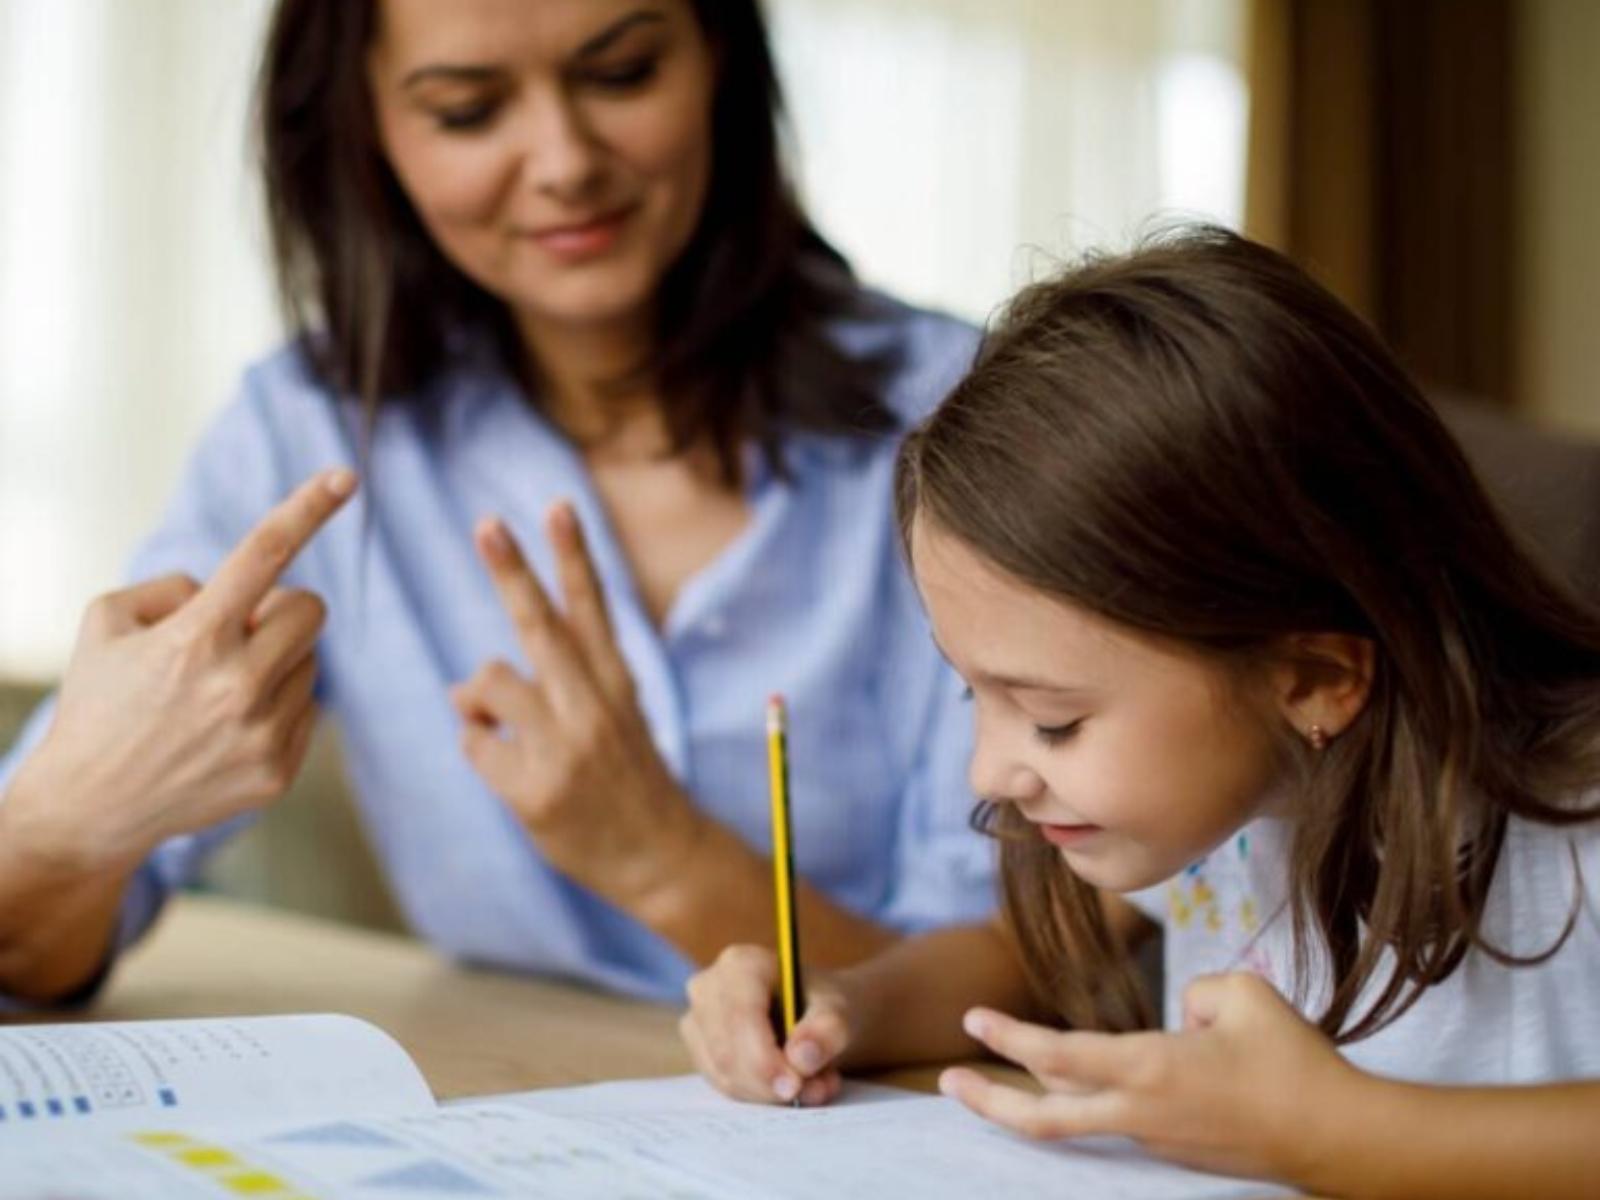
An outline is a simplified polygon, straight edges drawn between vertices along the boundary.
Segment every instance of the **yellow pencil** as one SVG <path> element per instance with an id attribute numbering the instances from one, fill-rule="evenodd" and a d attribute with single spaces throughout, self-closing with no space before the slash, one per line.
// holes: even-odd
<path id="1" fill-rule="evenodd" d="M 779 1005 L 781 1012 L 783 1038 L 787 1039 L 803 1013 L 805 1004 L 800 974 L 798 929 L 795 899 L 793 843 L 789 807 L 785 704 L 781 696 L 774 695 L 769 699 L 767 709 L 767 731 L 769 758 L 772 836 L 772 855 L 780 978 Z"/>

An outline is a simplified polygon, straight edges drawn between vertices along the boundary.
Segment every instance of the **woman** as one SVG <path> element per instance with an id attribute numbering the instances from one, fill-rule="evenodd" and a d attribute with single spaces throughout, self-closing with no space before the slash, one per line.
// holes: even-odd
<path id="1" fill-rule="evenodd" d="M 934 654 L 895 550 L 889 488 L 895 430 L 931 406 L 971 359 L 971 331 L 862 291 L 798 211 L 778 161 L 776 82 L 757 4 L 702 0 L 281 1 L 260 81 L 265 178 L 280 280 L 300 337 L 254 370 L 199 448 L 162 526 L 134 560 L 135 586 L 92 605 L 56 705 L 36 717 L 6 763 L 0 817 L 0 990 L 34 1002 L 81 995 L 240 816 L 278 796 L 300 763 L 317 701 L 339 720 L 366 821 L 404 909 L 420 932 L 451 954 L 668 998 L 726 943 L 770 936 L 760 702 L 781 689 L 792 705 L 796 837 L 808 953 L 822 963 L 856 961 L 908 930 L 987 910 L 991 864 L 967 829 L 959 691 Z"/>

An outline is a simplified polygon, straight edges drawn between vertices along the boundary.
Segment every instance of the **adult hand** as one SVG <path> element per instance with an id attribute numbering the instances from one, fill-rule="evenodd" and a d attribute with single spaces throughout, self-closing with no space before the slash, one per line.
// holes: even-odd
<path id="1" fill-rule="evenodd" d="M 678 1027 L 697 1069 L 718 1089 L 733 1098 L 756 1102 L 799 1102 L 805 1106 L 824 1105 L 836 1097 L 843 1083 L 836 1063 L 852 1038 L 849 997 L 832 975 L 814 970 L 806 970 L 806 1010 L 784 1045 L 780 1046 L 772 1022 L 772 1004 L 779 981 L 777 954 L 764 946 L 738 945 L 726 948 L 712 965 L 694 976 L 687 986 L 689 1006 Z"/>
<path id="2" fill-rule="evenodd" d="M 987 1009 L 971 1009 L 964 1023 L 967 1032 L 998 1054 L 1025 1067 L 1044 1088 L 1040 1095 L 989 1080 L 974 1071 L 957 1068 L 942 1073 L 940 1087 L 979 1115 L 1030 1137 L 1051 1139 L 1100 1134 L 1129 1136 L 1165 1158 L 1205 1170 L 1296 1182 L 1307 1177 L 1336 1140 L 1329 1128 L 1358 1109 L 1362 1090 L 1378 1082 L 1349 1064 L 1321 1032 L 1304 1020 L 1266 981 L 1246 973 L 1198 978 L 1185 992 L 1183 1032 L 1119 1034 L 1061 1031 L 1026 1023 Z"/>
<path id="3" fill-rule="evenodd" d="M 131 866 L 167 837 L 205 828 L 278 797 L 297 774 L 314 726 L 315 643 L 326 614 L 321 600 L 309 592 L 277 588 L 277 580 L 296 554 L 355 490 L 354 472 L 339 468 L 306 481 L 244 537 L 204 586 L 183 575 L 171 575 L 103 596 L 89 606 L 61 687 L 54 720 L 43 742 L 19 769 L 0 811 L 11 848 L 26 848 L 35 861 L 88 874 Z"/>
<path id="4" fill-rule="evenodd" d="M 704 829 L 703 818 L 659 757 L 637 702 L 633 681 L 616 643 L 596 573 L 573 509 L 563 502 L 546 515 L 546 533 L 554 549 L 564 612 L 552 603 L 504 523 L 492 518 L 479 523 L 474 538 L 535 677 L 530 681 L 504 660 L 489 662 L 450 694 L 463 721 L 462 748 L 476 772 L 512 809 L 550 862 L 564 873 L 636 915 L 676 886 L 684 863 Z"/>

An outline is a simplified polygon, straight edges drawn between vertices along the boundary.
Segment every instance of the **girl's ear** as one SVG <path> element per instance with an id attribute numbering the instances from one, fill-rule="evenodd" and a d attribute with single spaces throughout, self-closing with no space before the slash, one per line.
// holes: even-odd
<path id="1" fill-rule="evenodd" d="M 1275 697 L 1281 715 L 1316 749 L 1346 730 L 1364 708 L 1371 691 L 1376 650 L 1370 639 L 1354 634 L 1332 633 L 1295 634 L 1283 640 L 1282 655 L 1272 674 Z"/>

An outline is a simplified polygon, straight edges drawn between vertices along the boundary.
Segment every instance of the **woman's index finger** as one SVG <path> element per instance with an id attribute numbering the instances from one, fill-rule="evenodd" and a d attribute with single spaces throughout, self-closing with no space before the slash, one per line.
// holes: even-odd
<path id="1" fill-rule="evenodd" d="M 345 467 L 319 473 L 304 482 L 271 510 L 238 543 L 184 611 L 212 624 L 236 622 L 242 629 L 300 551 L 353 494 L 357 481 L 354 472 Z"/>

